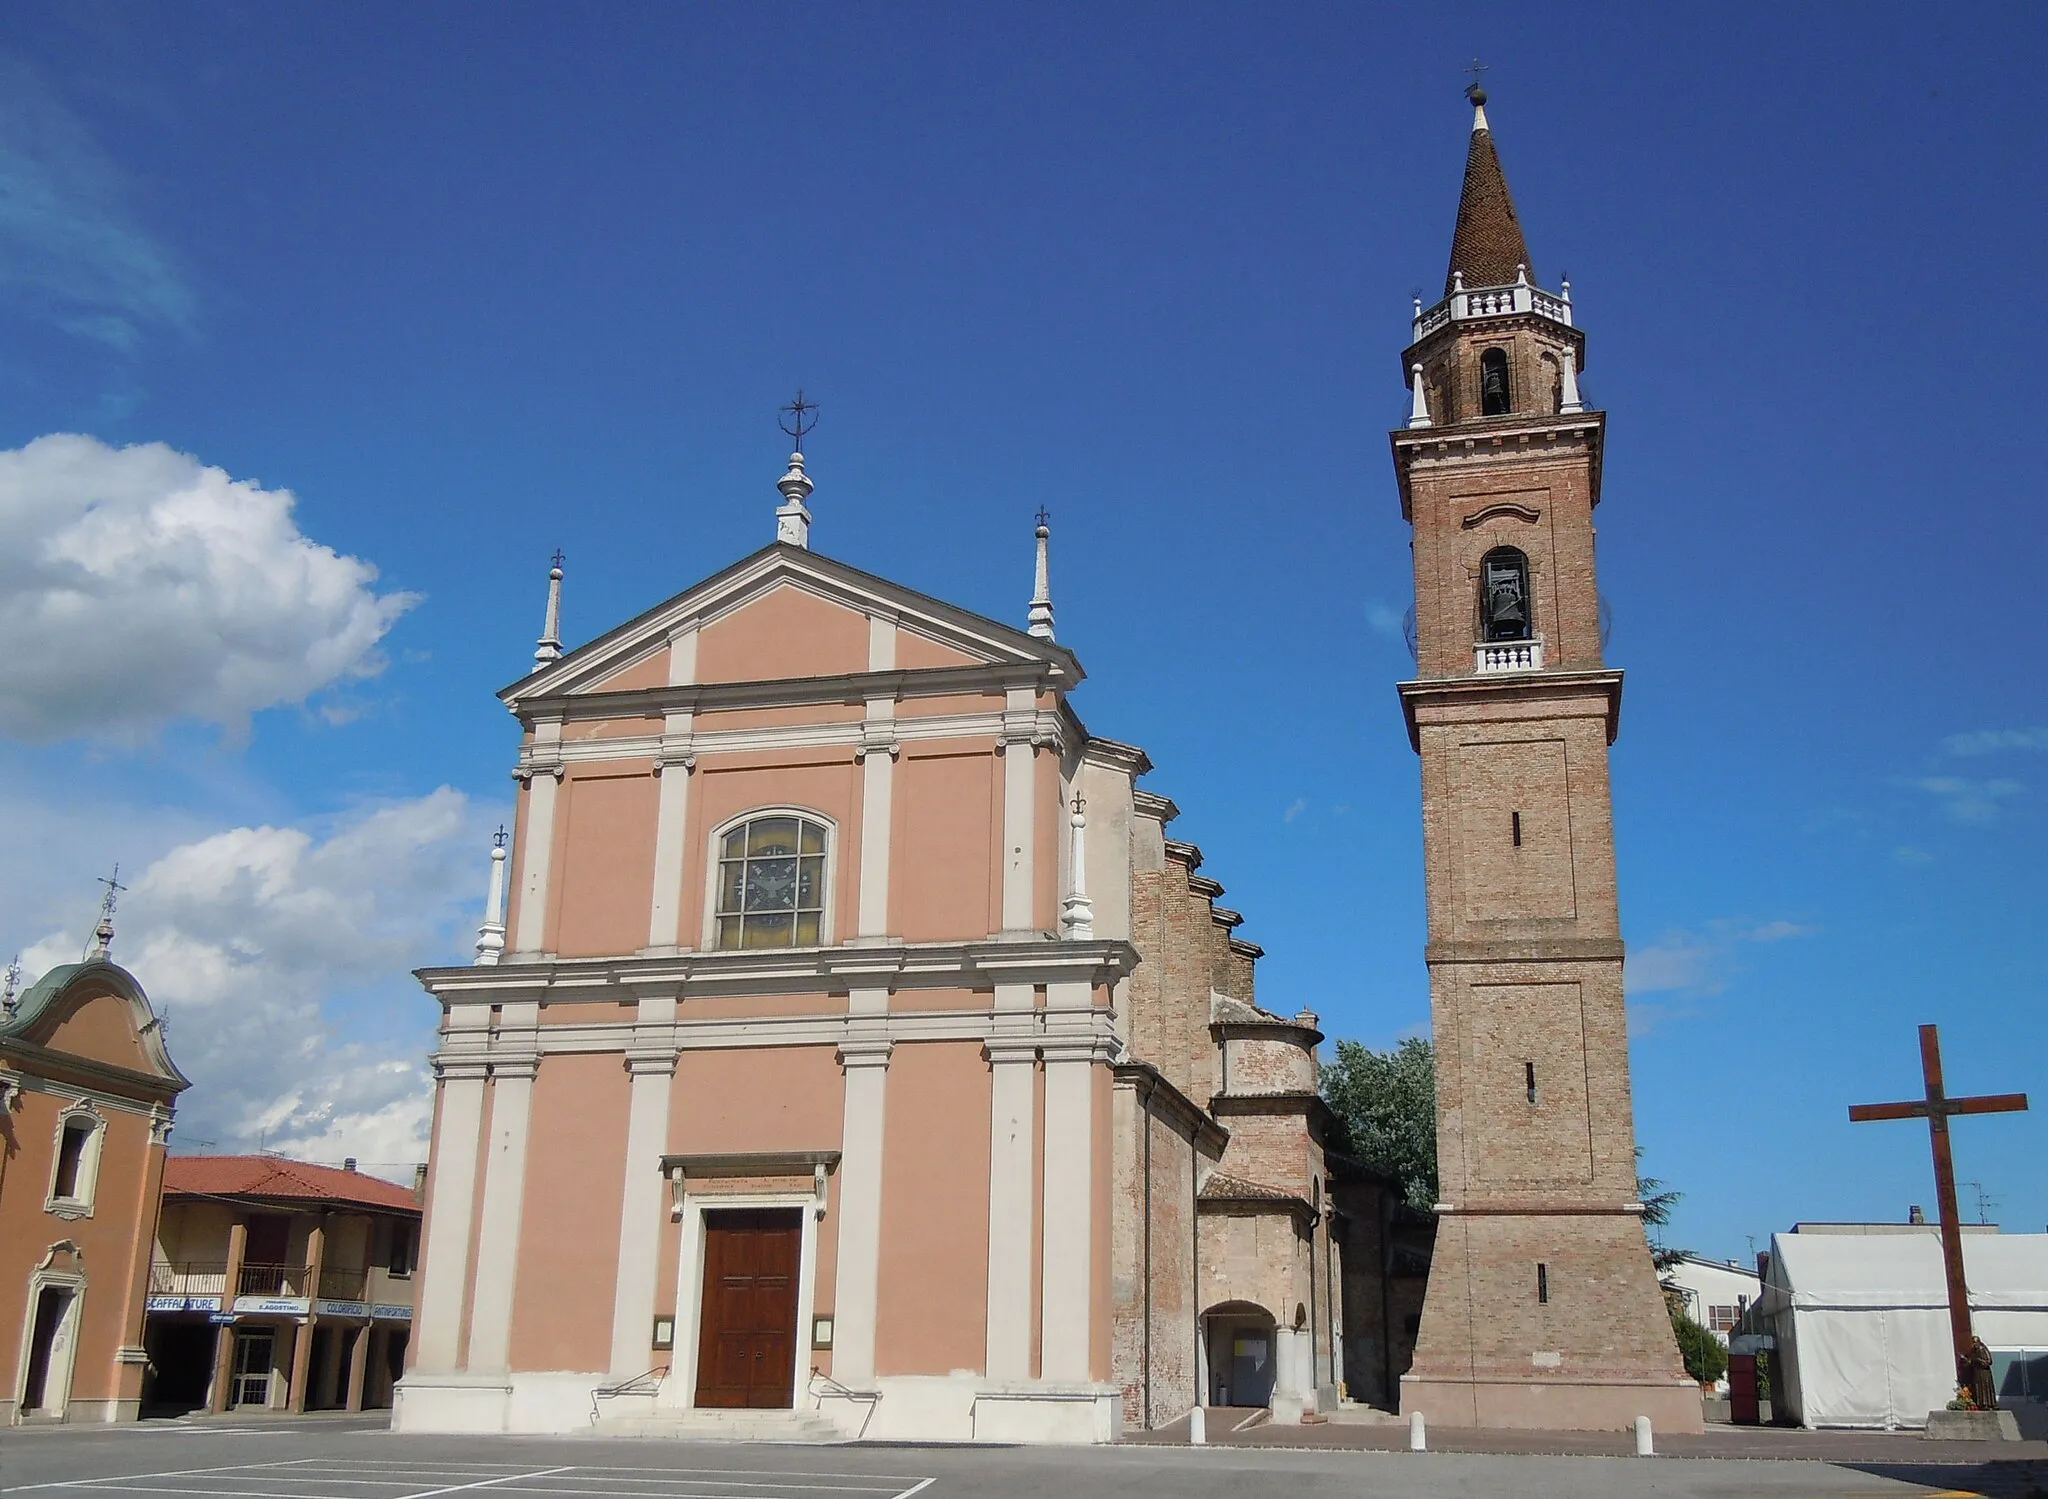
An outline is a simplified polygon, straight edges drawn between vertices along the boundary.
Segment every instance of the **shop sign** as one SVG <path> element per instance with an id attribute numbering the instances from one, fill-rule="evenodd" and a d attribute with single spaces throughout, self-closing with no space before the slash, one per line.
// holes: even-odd
<path id="1" fill-rule="evenodd" d="M 378 1303 L 372 1306 L 369 1314 L 376 1320 L 396 1320 L 411 1321 L 414 1312 L 410 1305 Z"/>
<path id="2" fill-rule="evenodd" d="M 146 1312 L 181 1312 L 187 1309 L 186 1299 L 183 1295 L 165 1294 L 153 1294 L 146 1297 L 145 1308 Z"/>
<path id="3" fill-rule="evenodd" d="M 239 1314 L 306 1315 L 309 1309 L 309 1301 L 303 1297 L 249 1295 L 237 1297 L 232 1309 Z"/>
<path id="4" fill-rule="evenodd" d="M 369 1304 L 361 1301 L 354 1301 L 321 1299 L 315 1303 L 315 1311 L 320 1315 L 353 1318 L 366 1318 L 369 1314 Z"/>

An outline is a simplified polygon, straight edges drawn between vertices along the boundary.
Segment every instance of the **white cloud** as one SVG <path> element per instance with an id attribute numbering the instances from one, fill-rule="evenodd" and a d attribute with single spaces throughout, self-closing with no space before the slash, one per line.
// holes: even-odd
<path id="1" fill-rule="evenodd" d="M 2022 729 L 1987 730 L 1952 735 L 1942 740 L 1942 749 L 1951 756 L 1974 757 L 2011 752 L 2048 751 L 2048 726 Z"/>
<path id="2" fill-rule="evenodd" d="M 1308 808 L 1309 804 L 1306 798 L 1296 797 L 1283 812 L 1283 822 L 1290 824 L 1303 814 Z"/>
<path id="3" fill-rule="evenodd" d="M 170 252 L 141 227 L 129 211 L 127 179 L 68 105 L 21 58 L 0 58 L 0 287 L 10 308 L 125 356 L 135 351 L 145 329 L 190 332 L 196 302 Z"/>
<path id="4" fill-rule="evenodd" d="M 2007 779 L 1984 780 L 1943 776 L 1919 778 L 1910 783 L 1938 799 L 1951 819 L 1958 822 L 1976 824 L 1991 822 L 1999 815 L 2003 803 L 2025 791 L 2021 783 Z"/>
<path id="5" fill-rule="evenodd" d="M 159 443 L 114 449 L 88 435 L 42 436 L 19 450 L 0 451 L 0 631 L 10 646 L 0 661 L 0 734 L 45 741 L 81 735 L 134 739 L 178 718 L 218 724 L 236 733 L 261 708 L 303 700 L 332 684 L 373 675 L 383 667 L 377 644 L 416 595 L 374 592 L 375 567 L 314 542 L 297 529 L 292 494 L 239 480 Z"/>
<path id="6" fill-rule="evenodd" d="M 1368 601 L 1365 608 L 1367 626 L 1375 633 L 1388 638 L 1401 639 L 1404 635 L 1404 613 L 1379 601 Z"/>
<path id="7" fill-rule="evenodd" d="M 1782 919 L 1759 922 L 1736 917 L 1709 921 L 1702 929 L 1673 929 L 1650 943 L 1629 948 L 1625 967 L 1625 990 L 1630 997 L 1659 993 L 1715 994 L 1723 991 L 1744 945 L 1773 944 L 1814 934 L 1817 928 Z"/>
<path id="8" fill-rule="evenodd" d="M 352 1155 L 402 1177 L 409 1162 L 425 1159 L 432 1092 L 425 1056 L 432 1044 L 438 1008 L 409 975 L 411 967 L 461 959 L 480 909 L 489 818 L 457 791 L 444 787 L 426 796 L 359 811 L 320 833 L 297 827 L 241 826 L 174 847 L 137 876 L 117 918 L 116 959 L 135 973 L 168 1021 L 171 1054 L 196 1085 L 179 1102 L 178 1141 L 184 1148 L 208 1139 L 222 1150 L 266 1147 L 325 1161 Z M 23 956 L 27 972 L 77 958 L 84 932 L 52 934 Z"/>

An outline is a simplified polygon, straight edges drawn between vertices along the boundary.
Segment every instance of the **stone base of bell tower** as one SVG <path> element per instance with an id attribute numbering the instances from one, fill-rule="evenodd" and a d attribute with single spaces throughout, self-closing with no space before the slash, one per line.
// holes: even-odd
<path id="1" fill-rule="evenodd" d="M 1704 1429 L 1699 1386 L 1685 1376 L 1638 1216 L 1625 1210 L 1457 1211 L 1441 1214 L 1413 1366 L 1401 1382 L 1401 1413 L 1422 1412 L 1429 1423 L 1450 1427 L 1620 1431 L 1647 1415 L 1658 1432 L 1695 1433 Z"/>

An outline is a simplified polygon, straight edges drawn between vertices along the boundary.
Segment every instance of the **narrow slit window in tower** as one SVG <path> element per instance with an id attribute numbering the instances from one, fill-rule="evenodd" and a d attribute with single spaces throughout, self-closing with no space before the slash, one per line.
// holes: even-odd
<path id="1" fill-rule="evenodd" d="M 1511 814 L 1511 830 L 1513 846 L 1519 848 L 1523 843 L 1522 813 L 1514 810 Z"/>
<path id="2" fill-rule="evenodd" d="M 1481 562 L 1481 591 L 1480 604 L 1482 639 L 1489 643 L 1532 639 L 1529 594 L 1529 569 L 1526 555 L 1514 547 L 1498 547 L 1486 553 Z"/>
<path id="3" fill-rule="evenodd" d="M 1536 1071 L 1533 1061 L 1527 1061 L 1525 1065 L 1526 1099 L 1529 1104 L 1533 1106 L 1538 1102 L 1538 1092 L 1536 1078 Z"/>
<path id="4" fill-rule="evenodd" d="M 1512 406 L 1508 360 L 1506 350 L 1499 348 L 1485 350 L 1481 357 L 1481 414 L 1487 416 L 1511 414 Z"/>
<path id="5" fill-rule="evenodd" d="M 1547 1264 L 1539 1262 L 1536 1267 L 1537 1301 L 1541 1304 L 1547 1304 L 1549 1300 L 1549 1288 L 1547 1268 Z"/>

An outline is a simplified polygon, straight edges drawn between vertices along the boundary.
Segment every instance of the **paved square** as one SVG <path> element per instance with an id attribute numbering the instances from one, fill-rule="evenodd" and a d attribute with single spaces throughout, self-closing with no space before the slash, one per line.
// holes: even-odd
<path id="1" fill-rule="evenodd" d="M 551 1499 L 809 1499 L 909 1499 L 934 1481 L 928 1476 L 812 1471 L 770 1471 L 717 1465 L 714 1448 L 702 1466 L 661 1468 L 581 1464 L 555 1465 L 300 1457 L 8 1486 L 10 1493 L 184 1495 L 199 1499 L 430 1499 L 473 1493 L 541 1495 Z"/>

